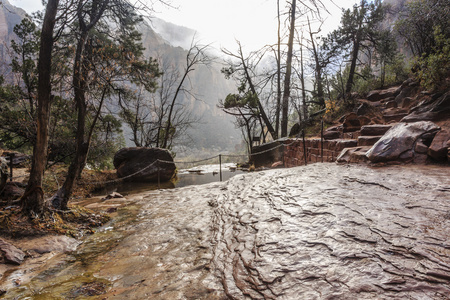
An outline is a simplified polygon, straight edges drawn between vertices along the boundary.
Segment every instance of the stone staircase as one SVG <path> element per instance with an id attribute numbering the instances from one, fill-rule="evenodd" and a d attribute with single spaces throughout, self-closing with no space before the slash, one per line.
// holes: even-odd
<path id="1" fill-rule="evenodd" d="M 442 117 L 450 123 L 449 115 L 445 116 L 446 108 L 450 102 L 449 92 L 441 97 L 437 104 L 432 103 L 429 105 L 438 105 L 441 111 L 434 108 L 424 112 L 416 107 L 421 107 L 419 103 L 425 103 L 434 97 L 424 92 L 419 93 L 419 85 L 411 80 L 407 80 L 402 85 L 382 90 L 373 91 L 364 99 L 358 99 L 359 107 L 353 112 L 347 114 L 339 119 L 336 125 L 328 128 L 323 134 L 323 138 L 309 138 L 304 141 L 299 138 L 293 138 L 276 141 L 262 146 L 262 148 L 255 147 L 254 154 L 264 150 L 264 154 L 252 156 L 255 166 L 270 166 L 270 162 L 278 162 L 282 161 L 285 167 L 291 167 L 303 165 L 307 163 L 324 162 L 336 162 L 350 163 L 367 162 L 369 151 L 389 129 L 411 121 L 411 114 L 424 113 L 426 117 L 416 121 L 434 117 Z M 399 157 L 403 161 L 413 161 L 419 163 L 425 162 L 430 157 L 438 161 L 450 161 L 450 133 L 444 129 L 437 135 L 436 143 L 431 144 L 432 139 L 423 144 L 425 136 L 419 138 L 408 153 L 412 153 L 412 157 Z M 277 147 L 273 153 L 267 154 L 267 148 Z"/>

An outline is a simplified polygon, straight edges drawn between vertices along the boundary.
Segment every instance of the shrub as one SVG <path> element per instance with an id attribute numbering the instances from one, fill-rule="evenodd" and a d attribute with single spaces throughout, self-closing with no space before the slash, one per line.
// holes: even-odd
<path id="1" fill-rule="evenodd" d="M 436 43 L 433 53 L 429 54 L 428 56 L 424 55 L 417 59 L 414 67 L 416 77 L 424 88 L 431 90 L 435 90 L 439 88 L 441 84 L 450 74 L 450 37 L 446 37 L 441 31 L 440 27 L 436 27 L 434 31 L 434 36 Z"/>

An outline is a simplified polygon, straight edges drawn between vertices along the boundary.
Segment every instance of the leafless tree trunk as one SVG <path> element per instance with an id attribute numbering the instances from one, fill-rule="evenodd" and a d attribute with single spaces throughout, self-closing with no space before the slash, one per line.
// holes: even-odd
<path id="1" fill-rule="evenodd" d="M 308 19 L 308 23 L 310 38 L 312 46 L 313 53 L 315 64 L 315 69 L 316 89 L 317 97 L 320 107 L 323 108 L 325 107 L 325 103 L 324 96 L 323 86 L 322 71 L 323 67 L 320 61 L 318 51 L 316 45 L 311 27 L 309 17 Z"/>
<path id="2" fill-rule="evenodd" d="M 280 2 L 281 1 L 277 0 L 277 19 L 278 23 L 277 36 L 277 56 L 276 54 L 277 60 L 277 91 L 276 110 L 275 133 L 275 137 L 274 135 L 273 139 L 277 139 L 278 137 L 280 125 L 280 121 L 281 101 L 282 94 L 281 89 L 281 27 L 280 6 Z"/>
<path id="3" fill-rule="evenodd" d="M 208 65 L 211 60 L 206 53 L 208 46 L 201 46 L 193 42 L 186 56 L 186 67 L 184 71 L 183 75 L 177 87 L 174 95 L 171 102 L 169 110 L 164 133 L 164 137 L 162 141 L 161 148 L 167 148 L 170 138 L 172 130 L 172 126 L 174 109 L 178 95 L 182 92 L 183 86 L 190 73 L 195 70 L 196 65 Z"/>
<path id="4" fill-rule="evenodd" d="M 291 7 L 290 26 L 290 30 L 288 44 L 288 48 L 286 64 L 286 71 L 284 83 L 284 88 L 282 102 L 282 107 L 281 130 L 281 137 L 286 137 L 288 134 L 288 120 L 290 91 L 291 79 L 292 67 L 293 47 L 293 43 L 295 31 L 295 26 L 296 4 L 296 0 L 293 0 Z"/>
<path id="5" fill-rule="evenodd" d="M 307 121 L 306 120 L 308 119 L 307 110 L 308 112 L 306 101 L 306 90 L 304 77 L 303 52 L 303 47 L 304 46 L 300 45 L 300 60 L 301 74 L 300 78 L 302 94 L 302 98 L 303 114 L 303 120 Z M 303 39 L 303 33 L 302 35 L 302 41 Z M 302 120 L 302 118 L 299 119 Z"/>

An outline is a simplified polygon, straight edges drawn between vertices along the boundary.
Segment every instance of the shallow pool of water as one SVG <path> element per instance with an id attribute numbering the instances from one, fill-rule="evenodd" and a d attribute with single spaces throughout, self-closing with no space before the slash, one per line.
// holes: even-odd
<path id="1" fill-rule="evenodd" d="M 200 172 L 193 172 L 183 171 L 182 173 L 178 174 L 174 181 L 166 182 L 161 182 L 159 187 L 157 183 L 131 182 L 125 182 L 117 185 L 109 186 L 95 193 L 97 195 L 102 195 L 109 194 L 113 192 L 117 192 L 124 195 L 159 189 L 166 189 L 182 187 L 192 185 L 199 185 L 214 182 L 218 182 L 221 180 L 219 172 L 210 172 L 206 173 Z M 245 173 L 244 171 L 238 170 L 230 171 L 232 170 L 222 170 L 222 181 L 228 180 L 236 175 Z"/>

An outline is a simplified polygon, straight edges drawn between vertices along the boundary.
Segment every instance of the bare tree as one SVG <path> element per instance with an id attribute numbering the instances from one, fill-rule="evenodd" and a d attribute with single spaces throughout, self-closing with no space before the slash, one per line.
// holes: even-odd
<path id="1" fill-rule="evenodd" d="M 290 17 L 289 37 L 288 42 L 288 47 L 284 85 L 282 101 L 282 107 L 281 130 L 281 137 L 286 137 L 288 134 L 288 128 L 289 106 L 289 101 L 291 88 L 290 84 L 291 84 L 292 63 L 293 51 L 293 44 L 295 32 L 295 26 L 296 4 L 296 0 L 292 0 L 291 6 Z"/>
<path id="2" fill-rule="evenodd" d="M 167 136 L 167 148 L 171 148 L 174 142 L 186 136 L 184 133 L 196 123 L 200 121 L 186 108 L 186 99 L 182 100 L 182 95 L 188 97 L 193 97 L 198 100 L 197 95 L 193 94 L 189 85 L 189 78 L 184 78 L 184 84 L 180 87 L 180 83 L 186 70 L 184 66 L 180 66 L 177 62 L 170 61 L 169 58 L 162 55 L 158 60 L 161 71 L 156 92 L 152 93 L 141 89 L 137 94 L 133 93 L 129 93 L 119 98 L 119 104 L 121 108 L 121 117 L 130 127 L 133 135 L 132 140 L 137 147 L 162 147 L 164 140 Z M 166 135 L 166 131 L 168 120 L 170 110 L 171 110 L 169 135 Z M 208 64 L 207 57 L 201 64 L 205 63 Z M 178 89 L 178 94 L 176 98 L 175 97 Z M 190 55 L 188 50 L 186 55 Z M 180 73 L 180 68 L 183 69 Z"/>
<path id="3" fill-rule="evenodd" d="M 184 88 L 186 81 L 189 80 L 189 76 L 191 72 L 195 71 L 195 68 L 200 65 L 207 65 L 211 63 L 211 59 L 207 53 L 209 46 L 207 45 L 201 45 L 194 41 L 194 38 L 186 56 L 186 64 L 183 73 L 170 103 L 165 127 L 161 145 L 162 148 L 167 148 L 169 145 L 170 136 L 174 134 L 174 127 L 173 127 L 175 107 L 179 94 L 186 90 Z"/>
<path id="4" fill-rule="evenodd" d="M 240 43 L 241 42 L 237 41 L 238 47 L 238 54 L 233 53 L 226 49 L 222 49 L 223 52 L 230 57 L 238 60 L 234 62 L 229 62 L 230 67 L 222 69 L 222 71 L 228 79 L 233 76 L 240 82 L 248 85 L 250 91 L 256 98 L 256 104 L 258 108 L 258 111 L 268 132 L 271 134 L 272 138 L 276 138 L 277 135 L 270 120 L 267 115 L 265 110 L 259 98 L 260 92 L 257 91 L 257 86 L 254 82 L 254 80 L 257 76 L 255 74 L 258 64 L 262 56 L 260 56 L 257 54 L 250 54 L 249 57 L 245 57 Z M 256 57 L 255 62 L 250 62 Z"/>

